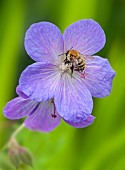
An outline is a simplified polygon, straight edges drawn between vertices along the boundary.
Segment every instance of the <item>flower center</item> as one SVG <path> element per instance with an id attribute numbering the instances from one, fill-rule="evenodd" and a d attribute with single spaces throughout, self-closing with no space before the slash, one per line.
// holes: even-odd
<path id="1" fill-rule="evenodd" d="M 62 74 L 65 72 L 66 72 L 71 75 L 71 77 L 73 76 L 73 72 L 76 71 L 80 73 L 81 74 L 80 76 L 81 78 L 85 78 L 85 69 L 86 65 L 84 56 L 85 57 L 86 56 L 79 54 L 81 53 L 75 50 L 71 49 L 69 50 L 65 53 L 58 56 L 64 56 L 61 59 L 60 69 Z"/>
<path id="2" fill-rule="evenodd" d="M 62 73 L 67 72 L 69 72 L 71 68 L 71 63 L 65 63 L 63 62 L 60 66 L 61 71 Z"/>

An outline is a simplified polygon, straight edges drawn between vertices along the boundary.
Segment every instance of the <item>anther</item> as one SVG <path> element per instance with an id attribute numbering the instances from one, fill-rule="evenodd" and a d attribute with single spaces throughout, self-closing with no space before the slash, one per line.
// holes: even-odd
<path id="1" fill-rule="evenodd" d="M 52 118 L 56 118 L 57 116 L 55 113 L 50 115 L 52 115 Z"/>
<path id="2" fill-rule="evenodd" d="M 85 78 L 85 72 L 83 73 L 81 73 L 80 77 L 83 78 Z"/>

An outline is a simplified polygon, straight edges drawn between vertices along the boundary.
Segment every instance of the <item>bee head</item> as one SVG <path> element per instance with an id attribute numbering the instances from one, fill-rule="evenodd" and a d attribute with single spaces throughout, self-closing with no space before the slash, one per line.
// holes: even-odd
<path id="1" fill-rule="evenodd" d="M 73 60 L 77 57 L 77 51 L 75 50 L 69 50 L 68 52 L 67 50 L 67 55 L 66 55 L 68 59 L 72 61 Z"/>

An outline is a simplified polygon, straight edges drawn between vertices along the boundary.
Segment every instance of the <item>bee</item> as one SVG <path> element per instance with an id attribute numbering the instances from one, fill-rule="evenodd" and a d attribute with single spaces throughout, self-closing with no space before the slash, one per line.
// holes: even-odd
<path id="1" fill-rule="evenodd" d="M 69 50 L 65 53 L 66 55 L 66 59 L 64 60 L 64 64 L 71 65 L 70 70 L 71 68 L 71 70 L 72 75 L 74 70 L 81 72 L 83 72 L 85 69 L 85 63 L 84 56 L 79 53 L 78 51 L 70 49 L 71 50 Z"/>

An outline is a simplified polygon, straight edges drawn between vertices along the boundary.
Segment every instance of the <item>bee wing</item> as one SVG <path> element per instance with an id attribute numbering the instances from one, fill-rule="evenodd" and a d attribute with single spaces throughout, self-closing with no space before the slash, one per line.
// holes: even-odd
<path id="1" fill-rule="evenodd" d="M 80 55 L 85 61 L 89 62 L 93 61 L 95 59 L 94 56 L 89 56 L 80 54 L 82 55 Z"/>

